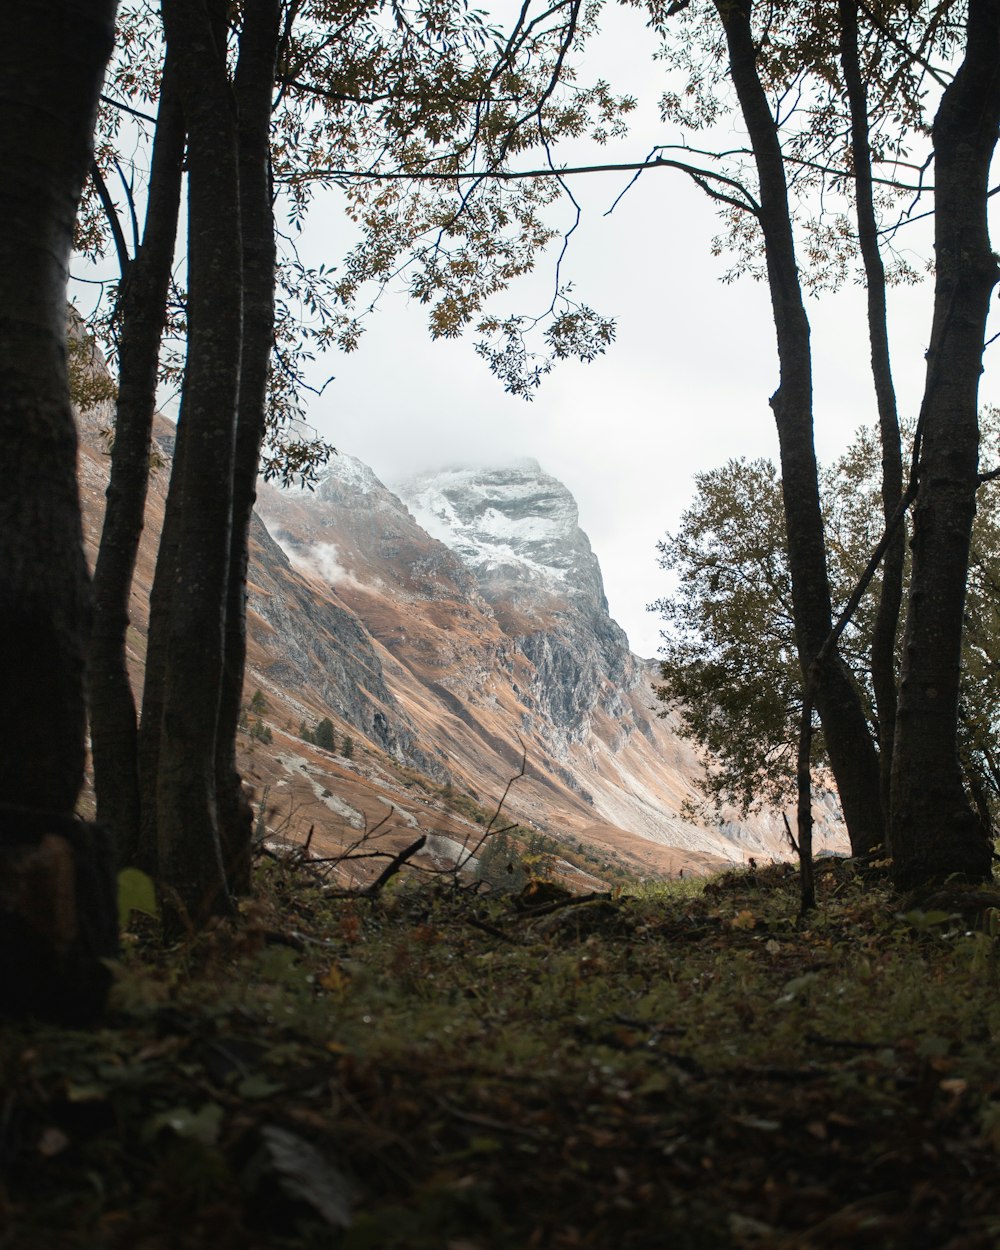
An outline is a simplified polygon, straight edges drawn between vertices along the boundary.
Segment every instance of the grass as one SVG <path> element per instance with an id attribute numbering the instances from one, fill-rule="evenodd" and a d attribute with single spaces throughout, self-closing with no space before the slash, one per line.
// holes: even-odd
<path id="1" fill-rule="evenodd" d="M 20 1024 L 2 1034 L 0 1249 L 316 1248 L 426 1250 L 554 1248 L 851 1247 L 970 1250 L 1000 1242 L 1000 1010 L 994 896 L 959 891 L 920 906 L 837 860 L 820 871 L 821 909 L 804 928 L 798 921 L 795 881 L 779 867 L 580 901 L 537 885 L 521 896 L 483 896 L 451 886 L 406 880 L 375 902 L 333 898 L 301 867 L 268 862 L 238 928 L 222 927 L 169 951 L 136 934 L 129 939 L 105 1027 L 88 1034 Z"/>

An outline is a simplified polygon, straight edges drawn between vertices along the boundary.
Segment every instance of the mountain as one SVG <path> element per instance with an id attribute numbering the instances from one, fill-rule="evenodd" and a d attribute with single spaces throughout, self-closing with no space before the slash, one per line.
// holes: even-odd
<path id="1" fill-rule="evenodd" d="M 328 709 L 389 757 L 469 794 L 490 809 L 524 764 L 524 773 L 510 788 L 503 810 L 519 822 L 611 852 L 639 871 L 663 872 L 788 853 L 784 826 L 776 813 L 710 824 L 685 817 L 702 766 L 691 746 L 677 736 L 674 720 L 661 718 L 652 691 L 656 666 L 631 655 L 625 634 L 609 615 L 601 572 L 568 489 L 532 461 L 490 470 L 459 468 L 410 478 L 391 491 L 362 462 L 343 454 L 334 458 L 314 491 L 262 488 L 257 506 L 262 520 L 250 605 L 282 651 L 257 671 L 270 690 L 312 690 Z M 285 566 L 309 584 L 312 608 L 288 610 L 288 596 L 264 587 Z M 843 850 L 842 834 L 832 802 L 818 813 L 819 847 Z M 339 659 L 315 644 L 318 605 L 329 623 L 336 614 Z M 355 657 L 349 673 L 343 657 Z"/>
<path id="2" fill-rule="evenodd" d="M 584 741 L 591 732 L 594 712 L 601 709 L 615 716 L 622 710 L 622 695 L 638 685 L 639 675 L 624 632 L 609 615 L 600 567 L 585 533 L 580 529 L 577 504 L 563 483 L 544 473 L 534 460 L 492 471 L 463 469 L 423 475 L 399 484 L 397 490 L 425 530 L 446 544 L 472 574 L 502 629 L 535 667 L 532 694 L 538 709 L 565 743 Z"/>
<path id="3" fill-rule="evenodd" d="M 494 469 L 457 468 L 415 477 L 389 490 L 367 466 L 346 454 L 333 457 L 314 490 L 280 490 L 262 483 L 250 541 L 247 702 L 255 695 L 240 742 L 241 768 L 256 793 L 261 821 L 273 839 L 308 843 L 312 854 L 335 861 L 345 846 L 390 855 L 426 836 L 421 862 L 441 869 L 478 853 L 489 817 L 546 833 L 573 863 L 561 862 L 562 876 L 587 886 L 614 864 L 640 875 L 705 871 L 725 863 L 787 855 L 787 839 L 778 813 L 706 823 L 682 814 L 696 795 L 701 762 L 653 699 L 654 664 L 631 655 L 625 634 L 609 615 L 599 563 L 579 522 L 577 505 L 566 487 L 531 461 Z M 175 430 L 157 417 L 152 478 L 131 603 L 127 653 L 135 690 L 141 692 L 150 589 L 164 509 Z M 108 441 L 113 418 L 107 386 L 94 385 L 95 399 L 80 414 L 79 478 L 88 556 L 95 558 L 108 475 Z M 830 796 L 818 802 L 817 850 L 845 850 L 847 842 Z M 328 717 L 340 751 L 326 751 L 300 735 Z M 371 876 L 372 860 L 333 865 L 340 880 Z M 99 384 L 104 363 L 93 353 L 82 367 Z M 74 326 L 74 348 L 90 353 Z"/>

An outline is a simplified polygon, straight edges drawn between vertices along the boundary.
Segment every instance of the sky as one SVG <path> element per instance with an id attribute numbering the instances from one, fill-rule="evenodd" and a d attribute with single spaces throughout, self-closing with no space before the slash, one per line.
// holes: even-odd
<path id="1" fill-rule="evenodd" d="M 589 175 L 572 183 L 585 215 L 571 242 L 564 270 L 580 300 L 617 319 L 617 342 L 590 365 L 564 361 L 544 380 L 532 404 L 506 394 L 473 350 L 472 338 L 431 342 L 422 309 L 395 295 L 384 300 L 354 354 L 328 359 L 334 380 L 311 411 L 311 421 L 341 450 L 365 460 L 387 485 L 418 471 L 459 464 L 492 466 L 531 456 L 570 488 L 580 507 L 580 522 L 601 562 L 611 614 L 627 632 L 634 652 L 653 657 L 659 645 L 659 620 L 646 606 L 669 589 L 668 577 L 658 567 L 656 545 L 692 498 L 694 474 L 738 456 L 777 458 L 777 440 L 768 400 L 779 378 L 767 287 L 747 280 L 724 284 L 725 260 L 709 254 L 719 220 L 705 195 L 677 172 L 649 170 L 609 216 L 604 215 L 631 175 Z M 855 287 L 809 301 L 814 353 L 816 441 L 821 460 L 834 459 L 860 424 L 874 420 L 863 291 Z M 665 134 L 655 119 L 655 100 L 663 89 L 662 72 L 644 49 L 652 46 L 636 11 L 620 11 L 597 70 L 636 94 L 641 104 L 632 138 L 600 152 L 601 160 L 639 160 Z M 901 413 L 914 415 L 920 399 L 930 318 L 929 284 L 892 293 L 891 330 Z M 346 238 L 336 202 L 317 205 L 310 224 L 311 255 L 336 264 Z M 554 252 L 539 263 L 537 275 L 499 305 L 508 311 L 538 311 L 551 295 Z M 918 260 L 926 254 L 926 238 L 915 229 L 904 242 Z M 567 150 L 567 162 L 584 155 Z"/>
<path id="2" fill-rule="evenodd" d="M 562 281 L 572 281 L 576 298 L 617 321 L 617 341 L 591 364 L 563 361 L 542 383 L 532 404 L 506 394 L 473 350 L 473 338 L 432 342 L 426 326 L 426 310 L 390 290 L 370 320 L 356 353 L 330 355 L 317 363 L 312 380 L 334 379 L 309 409 L 309 420 L 324 438 L 367 463 L 388 486 L 416 472 L 457 465 L 494 466 L 532 457 L 570 489 L 602 568 L 611 614 L 627 632 L 634 652 L 652 658 L 660 645 L 660 621 L 646 606 L 672 588 L 657 559 L 657 541 L 674 528 L 694 492 L 694 475 L 738 456 L 777 458 L 777 440 L 768 400 L 779 380 L 768 288 L 750 280 L 724 283 L 728 260 L 710 255 L 719 224 L 712 202 L 680 172 L 649 170 L 607 216 L 631 174 L 577 176 L 571 184 L 584 212 L 564 262 Z M 854 286 L 807 302 L 813 333 L 816 446 L 821 460 L 831 461 L 846 447 L 858 425 L 875 421 L 863 290 Z M 579 69 L 583 83 L 601 77 L 639 99 L 629 137 L 597 150 L 587 142 L 555 149 L 559 164 L 641 161 L 655 143 L 678 140 L 660 124 L 656 105 L 668 82 L 639 9 L 608 5 L 601 34 Z M 901 415 L 915 416 L 920 401 L 931 312 L 929 282 L 890 294 L 890 332 Z M 338 266 L 353 238 L 335 191 L 314 203 L 299 243 L 305 260 Z M 557 243 L 539 259 L 535 273 L 489 308 L 501 314 L 542 312 L 552 297 Z M 896 240 L 919 268 L 930 252 L 927 223 L 906 229 Z M 736 119 L 726 117 L 710 136 L 688 136 L 696 146 L 745 146 Z M 1000 402 L 992 370 L 1000 342 L 987 351 L 983 401 Z M 553 210 L 553 223 L 567 229 L 572 219 L 566 204 Z M 525 167 L 537 167 L 537 158 L 525 154 Z"/>

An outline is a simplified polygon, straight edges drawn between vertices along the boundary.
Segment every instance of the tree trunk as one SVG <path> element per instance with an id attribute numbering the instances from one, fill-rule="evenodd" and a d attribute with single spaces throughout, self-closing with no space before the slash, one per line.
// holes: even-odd
<path id="1" fill-rule="evenodd" d="M 138 762 L 140 797 L 140 825 L 136 859 L 136 865 L 153 877 L 159 876 L 159 856 L 156 795 L 163 713 L 163 695 L 166 670 L 171 598 L 180 526 L 182 467 L 187 430 L 178 426 L 172 466 L 149 603 L 149 620 L 138 744 Z"/>
<path id="2" fill-rule="evenodd" d="M 888 340 L 885 273 L 879 246 L 873 194 L 867 91 L 859 61 L 857 0 L 840 0 L 841 62 L 850 109 L 859 244 L 866 275 L 867 307 L 872 369 L 879 418 L 882 465 L 881 491 L 885 526 L 892 520 L 903 495 L 903 471 L 900 435 Z M 899 524 L 883 559 L 881 586 L 870 653 L 875 703 L 879 729 L 880 792 L 885 829 L 890 830 L 890 784 L 898 693 L 896 675 L 896 642 L 900 617 L 905 556 L 905 524 Z"/>
<path id="3" fill-rule="evenodd" d="M 105 516 L 94 578 L 94 624 L 88 660 L 88 680 L 93 764 L 98 818 L 113 834 L 120 863 L 133 863 L 137 858 L 140 823 L 140 800 L 136 708 L 126 661 L 126 637 L 129 621 L 129 598 L 142 529 L 148 483 L 152 423 L 155 407 L 160 347 L 176 237 L 184 143 L 184 125 L 169 60 L 165 63 L 151 161 L 149 190 L 142 244 L 122 277 L 118 311 L 120 330 L 118 400 Z"/>
<path id="4" fill-rule="evenodd" d="M 196 925 L 230 908 L 217 826 L 215 769 L 232 503 L 232 475 L 241 342 L 241 262 L 236 110 L 226 71 L 225 1 L 164 0 L 163 15 L 168 47 L 176 59 L 180 94 L 188 132 L 189 220 L 188 348 L 180 420 L 185 445 L 173 472 L 183 475 L 171 493 L 179 508 L 163 681 L 156 796 L 159 871 L 169 908 Z"/>
<path id="5" fill-rule="evenodd" d="M 229 563 L 223 678 L 217 749 L 217 773 L 219 826 L 228 881 L 235 893 L 249 892 L 253 816 L 236 763 L 236 744 L 246 661 L 246 584 L 250 522 L 255 501 L 260 452 L 265 432 L 269 365 L 274 341 L 274 300 L 276 253 L 270 177 L 270 123 L 279 23 L 280 0 L 262 0 L 245 11 L 234 85 L 239 112 L 239 161 L 243 272 L 243 334 L 234 473 L 233 519 Z"/>
<path id="6" fill-rule="evenodd" d="M 754 152 L 760 186 L 759 218 L 764 236 L 768 277 L 780 367 L 780 384 L 770 400 L 778 431 L 796 643 L 804 678 L 830 632 L 832 612 L 813 435 L 810 330 L 799 282 L 783 159 L 774 119 L 758 73 L 751 27 L 752 0 L 714 0 L 726 33 L 732 77 Z M 815 699 L 854 854 L 866 854 L 883 841 L 877 758 L 858 690 L 843 662 L 834 653 L 820 675 Z"/>
<path id="7" fill-rule="evenodd" d="M 81 1019 L 99 1008 L 107 982 L 97 958 L 115 949 L 115 913 L 108 914 L 109 875 L 96 838 L 72 817 L 83 777 L 85 750 L 84 669 L 90 606 L 76 475 L 76 432 L 69 392 L 66 333 L 66 283 L 74 220 L 80 192 L 92 159 L 92 139 L 100 85 L 113 40 L 114 0 L 26 0 L 0 6 L 0 293 L 0 459 L 5 477 L 0 513 L 0 1010 L 38 1010 L 59 1017 L 67 1006 Z"/>
<path id="8" fill-rule="evenodd" d="M 922 411 L 918 493 L 913 521 L 912 564 L 892 778 L 892 850 L 896 883 L 906 887 L 957 872 L 975 880 L 990 876 L 991 839 L 966 795 L 958 755 L 958 703 L 964 602 L 978 469 L 978 388 L 990 296 L 999 276 L 987 226 L 988 175 L 1000 124 L 1000 0 L 970 0 L 965 59 L 943 97 L 934 125 L 936 286 L 934 312 Z"/>

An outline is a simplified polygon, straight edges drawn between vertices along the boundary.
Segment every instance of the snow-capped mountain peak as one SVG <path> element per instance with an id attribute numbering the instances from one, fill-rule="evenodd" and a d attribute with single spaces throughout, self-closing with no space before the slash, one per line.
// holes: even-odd
<path id="1" fill-rule="evenodd" d="M 536 461 L 521 461 L 509 467 L 489 469 L 455 468 L 421 474 L 394 487 L 426 531 L 452 549 L 482 582 L 515 584 L 519 582 L 545 587 L 558 594 L 585 595 L 601 605 L 604 599 L 600 568 L 584 532 L 580 529 L 577 504 L 565 486 L 542 470 Z"/>

